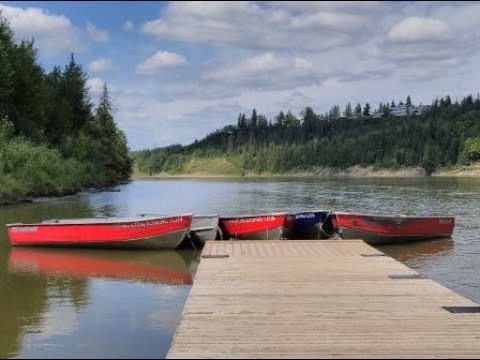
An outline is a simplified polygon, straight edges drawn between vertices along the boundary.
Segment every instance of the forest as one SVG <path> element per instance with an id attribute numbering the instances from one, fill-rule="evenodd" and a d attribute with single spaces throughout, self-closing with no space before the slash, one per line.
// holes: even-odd
<path id="1" fill-rule="evenodd" d="M 106 83 L 97 105 L 92 104 L 87 83 L 88 77 L 72 54 L 69 61 L 64 67 L 56 66 L 48 73 L 39 65 L 34 40 L 15 41 L 13 32 L 8 22 L 0 14 L 0 204 L 14 203 L 36 196 L 52 196 L 68 194 L 90 187 L 104 187 L 130 179 L 132 163 L 125 135 L 117 126 L 114 119 L 114 113 Z"/>
<path id="2" fill-rule="evenodd" d="M 217 130 L 187 146 L 177 145 L 140 151 L 133 153 L 139 173 L 154 174 L 158 173 L 177 174 L 187 173 L 198 168 L 198 164 L 224 164 L 213 169 L 214 173 L 229 172 L 225 175 L 244 174 L 276 174 L 312 172 L 319 168 L 345 169 L 354 166 L 372 166 L 376 169 L 399 169 L 413 167 L 422 167 L 426 175 L 430 175 L 440 168 L 471 164 L 480 161 L 480 97 L 469 95 L 454 103 L 448 95 L 442 98 L 437 98 L 419 114 L 402 116 L 392 116 L 391 111 L 395 106 L 395 101 L 379 103 L 379 117 L 372 117 L 370 104 L 352 106 L 349 102 L 342 113 L 337 105 L 325 114 L 317 114 L 308 106 L 297 117 L 290 111 L 281 111 L 273 119 L 269 119 L 253 110 L 250 115 L 239 114 L 236 123 Z M 411 99 L 408 95 L 405 103 L 401 102 L 397 105 L 411 105 Z"/>

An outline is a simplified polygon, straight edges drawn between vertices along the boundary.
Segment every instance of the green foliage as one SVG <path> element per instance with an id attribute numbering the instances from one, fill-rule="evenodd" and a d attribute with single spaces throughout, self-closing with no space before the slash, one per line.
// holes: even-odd
<path id="1" fill-rule="evenodd" d="M 82 162 L 75 159 L 64 159 L 59 151 L 42 145 L 38 145 L 26 140 L 14 137 L 6 141 L 1 141 L 0 152 L 0 204 L 14 202 L 19 199 L 31 196 L 48 195 L 61 195 L 75 192 L 85 187 L 104 185 L 107 178 L 101 174 L 101 169 L 91 167 L 88 163 Z M 4 124 L 3 123 L 0 130 L 3 136 Z"/>
<path id="2" fill-rule="evenodd" d="M 468 138 L 464 143 L 464 147 L 462 152 L 460 156 L 460 163 L 467 165 L 470 165 L 471 163 L 478 162 L 480 161 L 480 138 Z"/>
<path id="3" fill-rule="evenodd" d="M 72 193 L 85 186 L 102 186 L 128 179 L 132 170 L 132 161 L 129 156 L 125 135 L 116 127 L 106 85 L 95 114 L 93 115 L 87 85 L 87 76 L 72 55 L 69 63 L 62 70 L 58 65 L 47 75 L 38 63 L 33 41 L 15 42 L 13 33 L 8 23 L 0 14 L 0 203 L 24 196 Z"/>
<path id="4" fill-rule="evenodd" d="M 4 143 L 5 144 L 13 138 L 15 130 L 12 122 L 8 120 L 8 116 L 6 116 L 2 119 L 0 119 L 0 149 Z"/>
<path id="5" fill-rule="evenodd" d="M 419 116 L 397 118 L 385 116 L 376 119 L 369 117 L 369 104 L 364 105 L 368 111 L 362 116 L 360 103 L 356 106 L 351 118 L 335 118 L 338 109 L 336 105 L 325 115 L 316 114 L 309 106 L 301 112 L 301 119 L 297 119 L 290 111 L 285 114 L 282 110 L 274 121 L 258 121 L 256 128 L 252 130 L 250 121 L 244 114 L 240 114 L 237 126 L 231 125 L 210 134 L 203 139 L 185 147 L 177 145 L 172 147 L 155 149 L 136 153 L 135 160 L 143 173 L 177 173 L 185 171 L 185 165 L 192 159 L 213 159 L 227 153 L 227 138 L 231 132 L 234 137 L 235 148 L 229 159 L 235 159 L 234 165 L 241 173 L 289 173 L 297 171 L 312 171 L 320 167 L 343 168 L 357 165 L 396 169 L 404 167 L 422 167 L 427 175 L 435 172 L 437 168 L 460 163 L 469 163 L 480 160 L 480 98 L 473 99 L 470 95 L 459 103 L 452 104 L 449 97 L 434 101 L 431 109 Z M 384 114 L 388 115 L 389 106 L 384 104 Z M 248 134 L 255 138 L 255 143 L 250 143 Z M 260 120 L 264 115 L 255 114 Z"/>
<path id="6" fill-rule="evenodd" d="M 84 130 L 76 139 L 74 146 L 74 153 L 77 158 L 91 163 L 105 169 L 109 182 L 113 183 L 119 181 L 127 180 L 130 176 L 132 168 L 132 161 L 129 156 L 126 138 L 123 132 L 117 128 L 113 116 L 113 110 L 106 84 L 104 84 L 104 89 L 99 101 L 94 117 L 88 120 L 83 128 Z"/>

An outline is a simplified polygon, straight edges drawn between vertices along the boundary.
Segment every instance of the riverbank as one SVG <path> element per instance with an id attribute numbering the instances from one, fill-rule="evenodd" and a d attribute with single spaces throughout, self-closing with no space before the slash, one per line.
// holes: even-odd
<path id="1" fill-rule="evenodd" d="M 89 194 L 101 192 L 119 192 L 120 190 L 116 189 L 116 186 L 129 183 L 132 179 L 127 181 L 123 181 L 116 184 L 104 185 L 96 187 L 85 187 L 67 192 L 59 194 L 46 194 L 27 196 L 11 199 L 0 199 L 0 207 L 22 204 L 29 203 L 38 202 L 51 201 L 62 198 L 66 198 L 83 194 Z"/>
<path id="2" fill-rule="evenodd" d="M 371 166 L 367 167 L 354 166 L 346 169 L 322 168 L 316 168 L 309 171 L 300 170 L 280 174 L 276 173 L 264 173 L 260 174 L 250 173 L 243 173 L 232 174 L 231 172 L 227 174 L 209 173 L 205 171 L 170 173 L 144 174 L 138 171 L 134 171 L 133 179 L 164 178 L 236 178 L 240 177 L 251 178 L 292 177 L 342 177 L 365 178 L 399 178 L 413 178 L 426 177 L 425 170 L 419 167 L 405 168 L 395 170 L 389 169 L 378 169 Z M 438 169 L 437 171 L 429 176 L 436 177 L 480 177 L 480 163 L 468 166 L 458 166 Z"/>

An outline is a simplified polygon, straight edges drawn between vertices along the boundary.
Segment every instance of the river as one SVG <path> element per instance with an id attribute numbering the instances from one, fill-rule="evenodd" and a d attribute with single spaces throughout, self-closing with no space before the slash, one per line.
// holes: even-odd
<path id="1" fill-rule="evenodd" d="M 31 203 L 0 208 L 0 358 L 84 358 L 88 357 L 131 358 L 163 358 L 167 353 L 192 283 L 199 260 L 199 252 L 186 249 L 174 251 L 143 251 L 71 249 L 32 249 L 11 247 L 3 224 L 19 222 L 38 222 L 46 219 L 106 216 L 132 216 L 140 214 L 215 213 L 226 215 L 319 209 L 385 214 L 428 215 L 453 215 L 457 220 L 452 238 L 399 245 L 378 247 L 383 251 L 424 275 L 475 301 L 480 303 L 480 178 L 425 178 L 249 179 L 187 179 L 137 180 L 109 191 L 86 193 L 55 199 L 38 199 Z"/>

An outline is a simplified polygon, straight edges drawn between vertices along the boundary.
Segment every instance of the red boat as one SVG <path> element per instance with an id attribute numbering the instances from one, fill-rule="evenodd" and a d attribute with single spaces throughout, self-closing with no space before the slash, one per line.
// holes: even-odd
<path id="1" fill-rule="evenodd" d="M 191 226 L 193 214 L 175 216 L 147 217 L 143 216 L 135 218 L 102 218 L 80 219 L 48 220 L 34 224 L 6 224 L 10 241 L 13 245 L 30 246 L 92 247 L 113 248 L 142 248 L 165 249 L 175 249 L 183 240 Z"/>
<path id="2" fill-rule="evenodd" d="M 98 250 L 78 249 L 74 251 L 70 249 L 22 248 L 15 248 L 10 251 L 9 262 L 9 271 L 14 272 L 32 271 L 50 276 L 62 276 L 81 279 L 96 278 L 104 278 L 128 280 L 134 280 L 142 282 L 170 284 L 192 284 L 192 277 L 189 271 L 186 260 L 177 251 L 165 252 L 122 252 L 106 250 L 102 252 Z"/>
<path id="3" fill-rule="evenodd" d="M 256 240 L 262 240 L 283 239 L 292 227 L 295 219 L 294 215 L 283 213 L 276 213 L 272 214 L 251 215 L 228 217 L 219 217 L 219 224 L 222 234 L 223 239 Z"/>
<path id="4" fill-rule="evenodd" d="M 324 225 L 324 230 L 331 235 L 337 234 L 344 239 L 361 239 L 370 244 L 379 244 L 400 242 L 407 241 L 450 237 L 453 231 L 455 221 L 453 217 L 417 217 L 401 215 L 394 215 L 390 216 L 334 212 L 329 215 Z"/>

